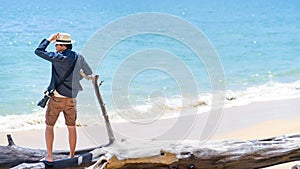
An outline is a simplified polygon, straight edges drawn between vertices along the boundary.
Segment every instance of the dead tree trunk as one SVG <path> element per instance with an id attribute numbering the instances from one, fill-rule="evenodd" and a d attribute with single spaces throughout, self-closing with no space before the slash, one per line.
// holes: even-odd
<path id="1" fill-rule="evenodd" d="M 138 147 L 134 147 L 122 149 L 121 145 L 119 149 L 108 147 L 108 154 L 113 154 L 106 158 L 102 159 L 88 169 L 99 169 L 105 165 L 106 169 L 117 168 L 131 169 L 160 168 L 180 168 L 184 169 L 188 168 L 193 169 L 195 168 L 200 169 L 208 169 L 212 168 L 217 169 L 249 169 L 265 167 L 288 162 L 295 161 L 300 159 L 300 135 L 292 135 L 290 136 L 283 136 L 260 140 L 242 141 L 214 141 L 203 144 L 199 144 L 199 142 L 192 141 L 174 145 L 169 145 L 168 147 L 160 149 L 159 144 L 154 148 L 152 144 L 149 149 L 139 146 L 140 152 L 136 150 Z M 130 146 L 130 143 L 124 143 Z M 109 163 L 105 163 L 108 159 Z"/>
<path id="2" fill-rule="evenodd" d="M 89 165 L 94 164 L 88 169 L 99 169 L 103 167 L 107 169 L 113 169 L 120 168 L 124 169 L 167 168 L 181 168 L 185 169 L 187 168 L 208 169 L 212 168 L 217 169 L 247 169 L 260 168 L 293 161 L 300 160 L 300 135 L 291 135 L 259 140 L 241 141 L 235 140 L 215 141 L 211 141 L 201 144 L 195 141 L 186 141 L 181 143 L 177 143 L 153 141 L 144 142 L 138 141 L 124 141 L 117 144 L 113 144 L 108 147 L 96 149 L 88 153 L 83 154 L 79 158 L 69 159 L 55 160 L 53 168 L 77 168 L 84 165 L 77 165 L 83 161 L 90 161 Z M 40 163 L 33 163 L 29 164 L 29 162 L 35 162 L 44 155 L 46 151 L 21 148 L 14 145 L 11 141 L 10 145 L 5 147 L 0 147 L 1 155 L 0 154 L 1 167 L 8 167 L 16 165 L 15 161 L 24 162 L 23 164 L 17 166 L 16 168 L 44 168 L 45 166 Z M 95 160 L 101 158 L 95 164 Z"/>
<path id="3" fill-rule="evenodd" d="M 0 150 L 1 154 L 0 155 L 0 167 L 4 168 L 8 168 L 25 162 L 38 162 L 40 159 L 46 155 L 46 152 L 47 151 L 35 149 L 37 150 L 32 149 L 24 148 L 16 146 L 12 139 L 13 138 L 9 135 L 7 135 L 8 143 L 9 143 L 8 146 L 0 146 Z"/>
<path id="4" fill-rule="evenodd" d="M 45 168 L 44 164 L 38 161 L 47 155 L 45 150 L 36 149 L 32 149 L 20 147 L 16 145 L 15 144 L 11 136 L 12 135 L 7 135 L 8 142 L 8 146 L 0 146 L 0 168 L 10 168 L 18 165 L 24 163 L 37 163 L 33 166 L 37 166 L 34 168 Z M 82 156 L 79 156 L 80 158 L 78 162 L 78 158 L 71 158 L 73 159 L 67 158 L 70 152 L 66 151 L 57 151 L 53 153 L 53 156 L 56 162 L 56 164 L 57 168 L 79 166 L 83 164 L 90 165 L 92 164 L 92 154 L 88 153 L 89 152 L 95 149 L 96 148 L 89 148 L 91 149 L 86 149 L 78 151 L 76 151 L 76 154 L 82 154 Z"/>

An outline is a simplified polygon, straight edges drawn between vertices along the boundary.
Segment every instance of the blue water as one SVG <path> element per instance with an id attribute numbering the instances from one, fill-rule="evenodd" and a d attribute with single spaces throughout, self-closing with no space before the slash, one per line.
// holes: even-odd
<path id="1" fill-rule="evenodd" d="M 241 92 L 264 87 L 275 87 L 271 91 L 274 95 L 279 90 L 284 90 L 288 88 L 298 89 L 300 76 L 300 1 L 294 0 L 286 1 L 272 0 L 258 1 L 260 0 L 244 1 L 233 0 L 221 1 L 195 0 L 183 0 L 179 1 L 169 0 L 160 1 L 156 0 L 149 1 L 143 0 L 136 1 L 132 0 L 125 0 L 119 1 L 115 0 L 105 1 L 101 0 L 77 1 L 66 0 L 62 1 L 47 1 L 35 0 L 27 1 L 12 0 L 1 2 L 0 11 L 0 64 L 1 68 L 0 77 L 0 116 L 4 117 L 8 115 L 28 115 L 44 111 L 36 106 L 37 101 L 42 97 L 42 93 L 49 83 L 50 77 L 50 64 L 34 55 L 34 51 L 41 40 L 56 32 L 66 32 L 71 33 L 76 42 L 73 49 L 80 52 L 95 32 L 107 24 L 120 18 L 129 15 L 146 12 L 156 12 L 174 15 L 191 23 L 203 32 L 213 45 L 218 53 L 223 67 L 226 80 L 225 87 L 227 91 L 232 91 L 234 96 L 239 96 Z M 111 82 L 118 65 L 129 55 L 139 50 L 153 48 L 159 48 L 171 52 L 179 57 L 182 61 L 188 65 L 197 78 L 197 82 L 204 94 L 210 92 L 209 78 L 205 68 L 192 51 L 188 50 L 179 42 L 155 35 L 142 35 L 136 37 L 132 37 L 121 43 L 112 50 L 105 59 L 100 67 L 93 67 L 95 74 L 100 74 L 101 79 L 105 81 L 101 89 L 109 109 L 113 107 L 113 102 L 111 98 Z M 132 102 L 137 105 L 148 105 L 145 101 L 151 95 L 148 91 L 162 90 L 168 99 L 176 98 L 181 95 L 175 79 L 170 78 L 168 74 L 156 70 L 152 70 L 141 74 L 137 75 L 129 89 Z M 93 113 L 89 108 L 97 103 L 84 100 L 78 104 L 82 111 Z M 83 82 L 85 90 L 92 92 L 82 92 L 80 97 L 87 98 L 93 96 L 91 82 Z M 47 49 L 54 50 L 53 44 Z M 85 56 L 88 61 L 93 56 Z M 291 95 L 298 95 L 297 90 Z M 278 89 L 278 85 L 284 88 Z M 3 121 L 0 125 L 5 125 Z"/>

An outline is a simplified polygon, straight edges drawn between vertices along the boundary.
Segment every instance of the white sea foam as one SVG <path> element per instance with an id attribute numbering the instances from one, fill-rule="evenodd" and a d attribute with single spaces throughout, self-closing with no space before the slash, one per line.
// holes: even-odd
<path id="1" fill-rule="evenodd" d="M 210 111 L 212 94 L 207 93 L 202 93 L 197 100 L 188 99 L 184 101 L 185 105 L 182 104 L 183 100 L 181 97 L 177 96 L 168 99 L 162 98 L 158 98 L 151 102 L 147 102 L 143 105 L 134 106 L 133 108 L 119 110 L 112 108 L 108 109 L 108 113 L 111 121 L 114 123 L 130 121 L 130 122 L 149 123 L 156 120 L 161 119 L 174 117 L 178 117 L 182 111 L 194 113 L 201 113 Z M 225 91 L 225 102 L 224 107 L 226 108 L 236 106 L 241 106 L 256 102 L 280 100 L 296 98 L 300 98 L 300 80 L 293 83 L 284 83 L 270 82 L 260 86 L 252 87 L 243 90 L 235 91 L 229 90 Z M 12 115 L 0 116 L 0 131 L 20 130 L 37 129 L 41 129 L 45 127 L 44 120 L 45 109 L 36 109 L 30 114 Z M 103 118 L 98 109 L 95 113 L 85 114 L 83 113 L 78 115 L 78 126 L 95 126 L 103 123 Z M 58 120 L 56 126 L 60 127 L 64 126 L 64 120 L 62 114 Z"/>
<path id="2" fill-rule="evenodd" d="M 287 83 L 269 82 L 263 85 L 248 88 L 245 90 L 236 91 L 232 91 L 230 90 L 226 91 L 226 98 L 225 107 L 240 106 L 249 104 L 253 102 L 269 101 L 278 100 L 290 99 L 295 98 L 299 98 L 300 96 L 300 81 L 297 81 L 293 83 Z"/>
<path id="3" fill-rule="evenodd" d="M 36 111 L 30 114 L 12 115 L 0 116 L 0 131 L 9 131 L 13 130 L 16 131 L 21 130 L 40 129 L 44 128 L 45 126 L 44 122 L 45 120 L 43 111 Z M 62 123 L 60 119 L 59 119 L 57 123 L 59 127 Z"/>

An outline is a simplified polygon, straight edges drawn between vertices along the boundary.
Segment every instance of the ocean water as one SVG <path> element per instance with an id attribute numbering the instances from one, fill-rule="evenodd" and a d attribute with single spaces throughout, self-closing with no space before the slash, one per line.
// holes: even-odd
<path id="1" fill-rule="evenodd" d="M 252 102 L 284 99 L 300 97 L 300 12 L 300 1 L 294 0 L 287 1 L 271 0 L 261 1 L 257 0 L 249 1 L 239 1 L 235 0 L 223 1 L 193 0 L 167 0 L 163 1 L 155 0 L 151 1 L 117 0 L 104 1 L 100 0 L 78 1 L 66 0 L 62 1 L 12 0 L 1 2 L 0 11 L 0 64 L 1 68 L 0 77 L 0 130 L 13 130 L 33 128 L 39 128 L 44 125 L 44 110 L 36 106 L 50 80 L 50 63 L 34 55 L 34 51 L 41 40 L 56 32 L 68 32 L 76 42 L 73 49 L 80 52 L 84 49 L 90 38 L 94 36 L 96 32 L 108 24 L 128 15 L 140 14 L 145 12 L 160 13 L 177 17 L 188 22 L 201 30 L 217 51 L 225 77 L 225 107 L 244 105 Z M 166 36 L 154 34 L 144 34 L 128 38 L 115 45 L 102 61 L 95 56 L 85 55 L 86 59 L 91 65 L 95 74 L 99 74 L 104 83 L 100 88 L 110 116 L 113 121 L 136 120 L 147 119 L 154 120 L 162 117 L 162 108 L 166 117 L 176 115 L 182 109 L 193 109 L 198 108 L 199 113 L 209 111 L 212 97 L 210 78 L 206 68 L 196 55 L 182 43 Z M 177 83 L 182 79 L 188 81 L 184 75 L 178 79 L 169 72 L 158 69 L 146 69 L 137 73 L 128 86 L 116 85 L 116 88 L 112 88 L 113 83 L 124 84 L 124 81 L 113 81 L 119 68 L 129 55 L 148 49 L 158 49 L 172 53 L 187 66 L 194 76 L 200 90 L 198 99 L 191 99 L 183 106 L 182 101 L 182 91 L 189 87 L 187 82 L 183 85 Z M 80 93 L 78 98 L 79 124 L 84 126 L 95 125 L 102 122 L 99 108 L 93 90 L 91 82 L 82 80 L 84 91 Z M 116 97 L 120 100 L 130 99 L 116 110 Z M 118 93 L 122 88 L 127 88 L 128 94 Z M 150 52 L 143 57 L 152 57 Z M 53 44 L 47 50 L 54 50 Z M 127 25 L 122 26 L 126 32 Z M 64 125 L 60 120 L 58 125 Z M 115 92 L 120 95 L 114 96 Z M 102 43 L 108 42 L 104 39 Z"/>

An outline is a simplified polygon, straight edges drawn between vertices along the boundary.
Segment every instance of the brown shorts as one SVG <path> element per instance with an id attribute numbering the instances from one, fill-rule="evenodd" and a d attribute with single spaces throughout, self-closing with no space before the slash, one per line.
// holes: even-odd
<path id="1" fill-rule="evenodd" d="M 60 112 L 63 112 L 64 114 L 65 120 L 65 124 L 68 126 L 75 126 L 77 117 L 76 100 L 76 98 L 69 98 L 52 97 L 49 101 L 46 112 L 46 120 L 45 122 L 47 125 L 54 126 L 59 116 Z"/>

